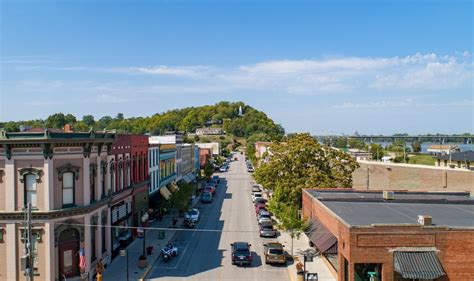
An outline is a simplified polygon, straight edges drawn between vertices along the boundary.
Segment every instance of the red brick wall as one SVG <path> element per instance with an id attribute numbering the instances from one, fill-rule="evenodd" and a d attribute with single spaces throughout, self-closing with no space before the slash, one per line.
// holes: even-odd
<path id="1" fill-rule="evenodd" d="M 436 247 L 439 251 L 437 255 L 447 275 L 444 280 L 474 280 L 474 264 L 473 260 L 474 246 L 474 230 L 459 230 L 443 228 L 414 226 L 380 226 L 348 227 L 320 202 L 303 192 L 303 217 L 308 218 L 315 217 L 332 233 L 338 238 L 339 263 L 338 280 L 344 280 L 343 269 L 343 256 L 349 261 L 349 280 L 353 280 L 353 269 L 355 263 L 383 263 L 382 270 L 383 280 L 393 280 L 393 255 L 387 250 L 398 247 Z"/>
<path id="2" fill-rule="evenodd" d="M 359 168 L 354 171 L 353 176 L 353 188 L 358 189 L 367 189 L 367 178 L 369 178 L 369 189 L 374 190 L 398 190 L 421 191 L 465 191 L 474 192 L 474 171 L 451 170 L 442 168 L 422 167 L 411 165 L 412 166 L 394 164 L 372 163 L 361 162 Z"/>

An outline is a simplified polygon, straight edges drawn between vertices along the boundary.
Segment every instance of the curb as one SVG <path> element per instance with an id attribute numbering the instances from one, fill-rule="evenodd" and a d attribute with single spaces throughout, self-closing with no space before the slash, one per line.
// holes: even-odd
<path id="1" fill-rule="evenodd" d="M 151 269 L 158 259 L 161 257 L 162 253 L 160 252 L 159 254 L 153 262 L 151 263 L 150 264 L 145 271 L 141 278 L 138 278 L 139 281 L 144 281 L 146 277 L 149 273 L 151 270 Z"/>

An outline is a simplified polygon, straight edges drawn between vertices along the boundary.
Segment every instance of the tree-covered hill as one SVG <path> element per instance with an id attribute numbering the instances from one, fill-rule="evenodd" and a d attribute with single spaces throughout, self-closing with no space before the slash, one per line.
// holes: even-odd
<path id="1" fill-rule="evenodd" d="M 0 127 L 4 127 L 8 131 L 19 131 L 21 125 L 26 125 L 35 128 L 63 128 L 65 124 L 71 124 L 76 131 L 87 131 L 92 128 L 97 130 L 108 129 L 115 129 L 120 133 L 145 134 L 143 133 L 160 134 L 166 131 L 172 131 L 177 130 L 190 133 L 195 131 L 196 128 L 207 126 L 217 126 L 222 127 L 227 133 L 237 137 L 243 137 L 247 138 L 256 134 L 264 134 L 268 136 L 272 139 L 279 139 L 284 135 L 284 130 L 281 125 L 277 124 L 264 113 L 244 104 L 243 102 L 219 102 L 218 104 L 196 107 L 190 107 L 171 110 L 148 117 L 137 117 L 125 118 L 120 112 L 116 117 L 104 116 L 97 120 L 91 115 L 84 116 L 80 119 L 70 114 L 57 113 L 49 116 L 46 120 L 15 121 L 0 123 Z M 243 115 L 239 115 L 239 107 L 242 107 Z"/>

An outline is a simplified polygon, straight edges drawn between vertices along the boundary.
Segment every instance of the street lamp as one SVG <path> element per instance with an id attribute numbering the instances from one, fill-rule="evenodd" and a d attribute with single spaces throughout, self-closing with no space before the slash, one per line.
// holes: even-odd
<path id="1" fill-rule="evenodd" d="M 143 231 L 143 254 L 146 258 L 145 250 L 146 245 L 146 228 L 149 217 L 149 216 L 147 212 L 145 212 L 142 217 L 141 219 L 142 223 Z"/>

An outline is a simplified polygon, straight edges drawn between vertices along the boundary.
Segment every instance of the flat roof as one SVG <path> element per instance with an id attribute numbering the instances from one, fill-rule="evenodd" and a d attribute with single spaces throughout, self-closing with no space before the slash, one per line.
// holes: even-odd
<path id="1" fill-rule="evenodd" d="M 383 200 L 383 191 L 375 192 L 364 192 L 348 190 L 305 190 L 311 195 L 318 200 L 348 224 L 352 226 L 365 226 L 375 224 L 418 224 L 418 215 L 428 215 L 432 217 L 432 225 L 437 226 L 458 227 L 462 228 L 466 227 L 470 227 L 474 228 L 474 198 L 469 197 L 469 193 L 458 193 L 450 192 L 446 193 L 436 192 L 395 192 L 395 200 Z"/>

